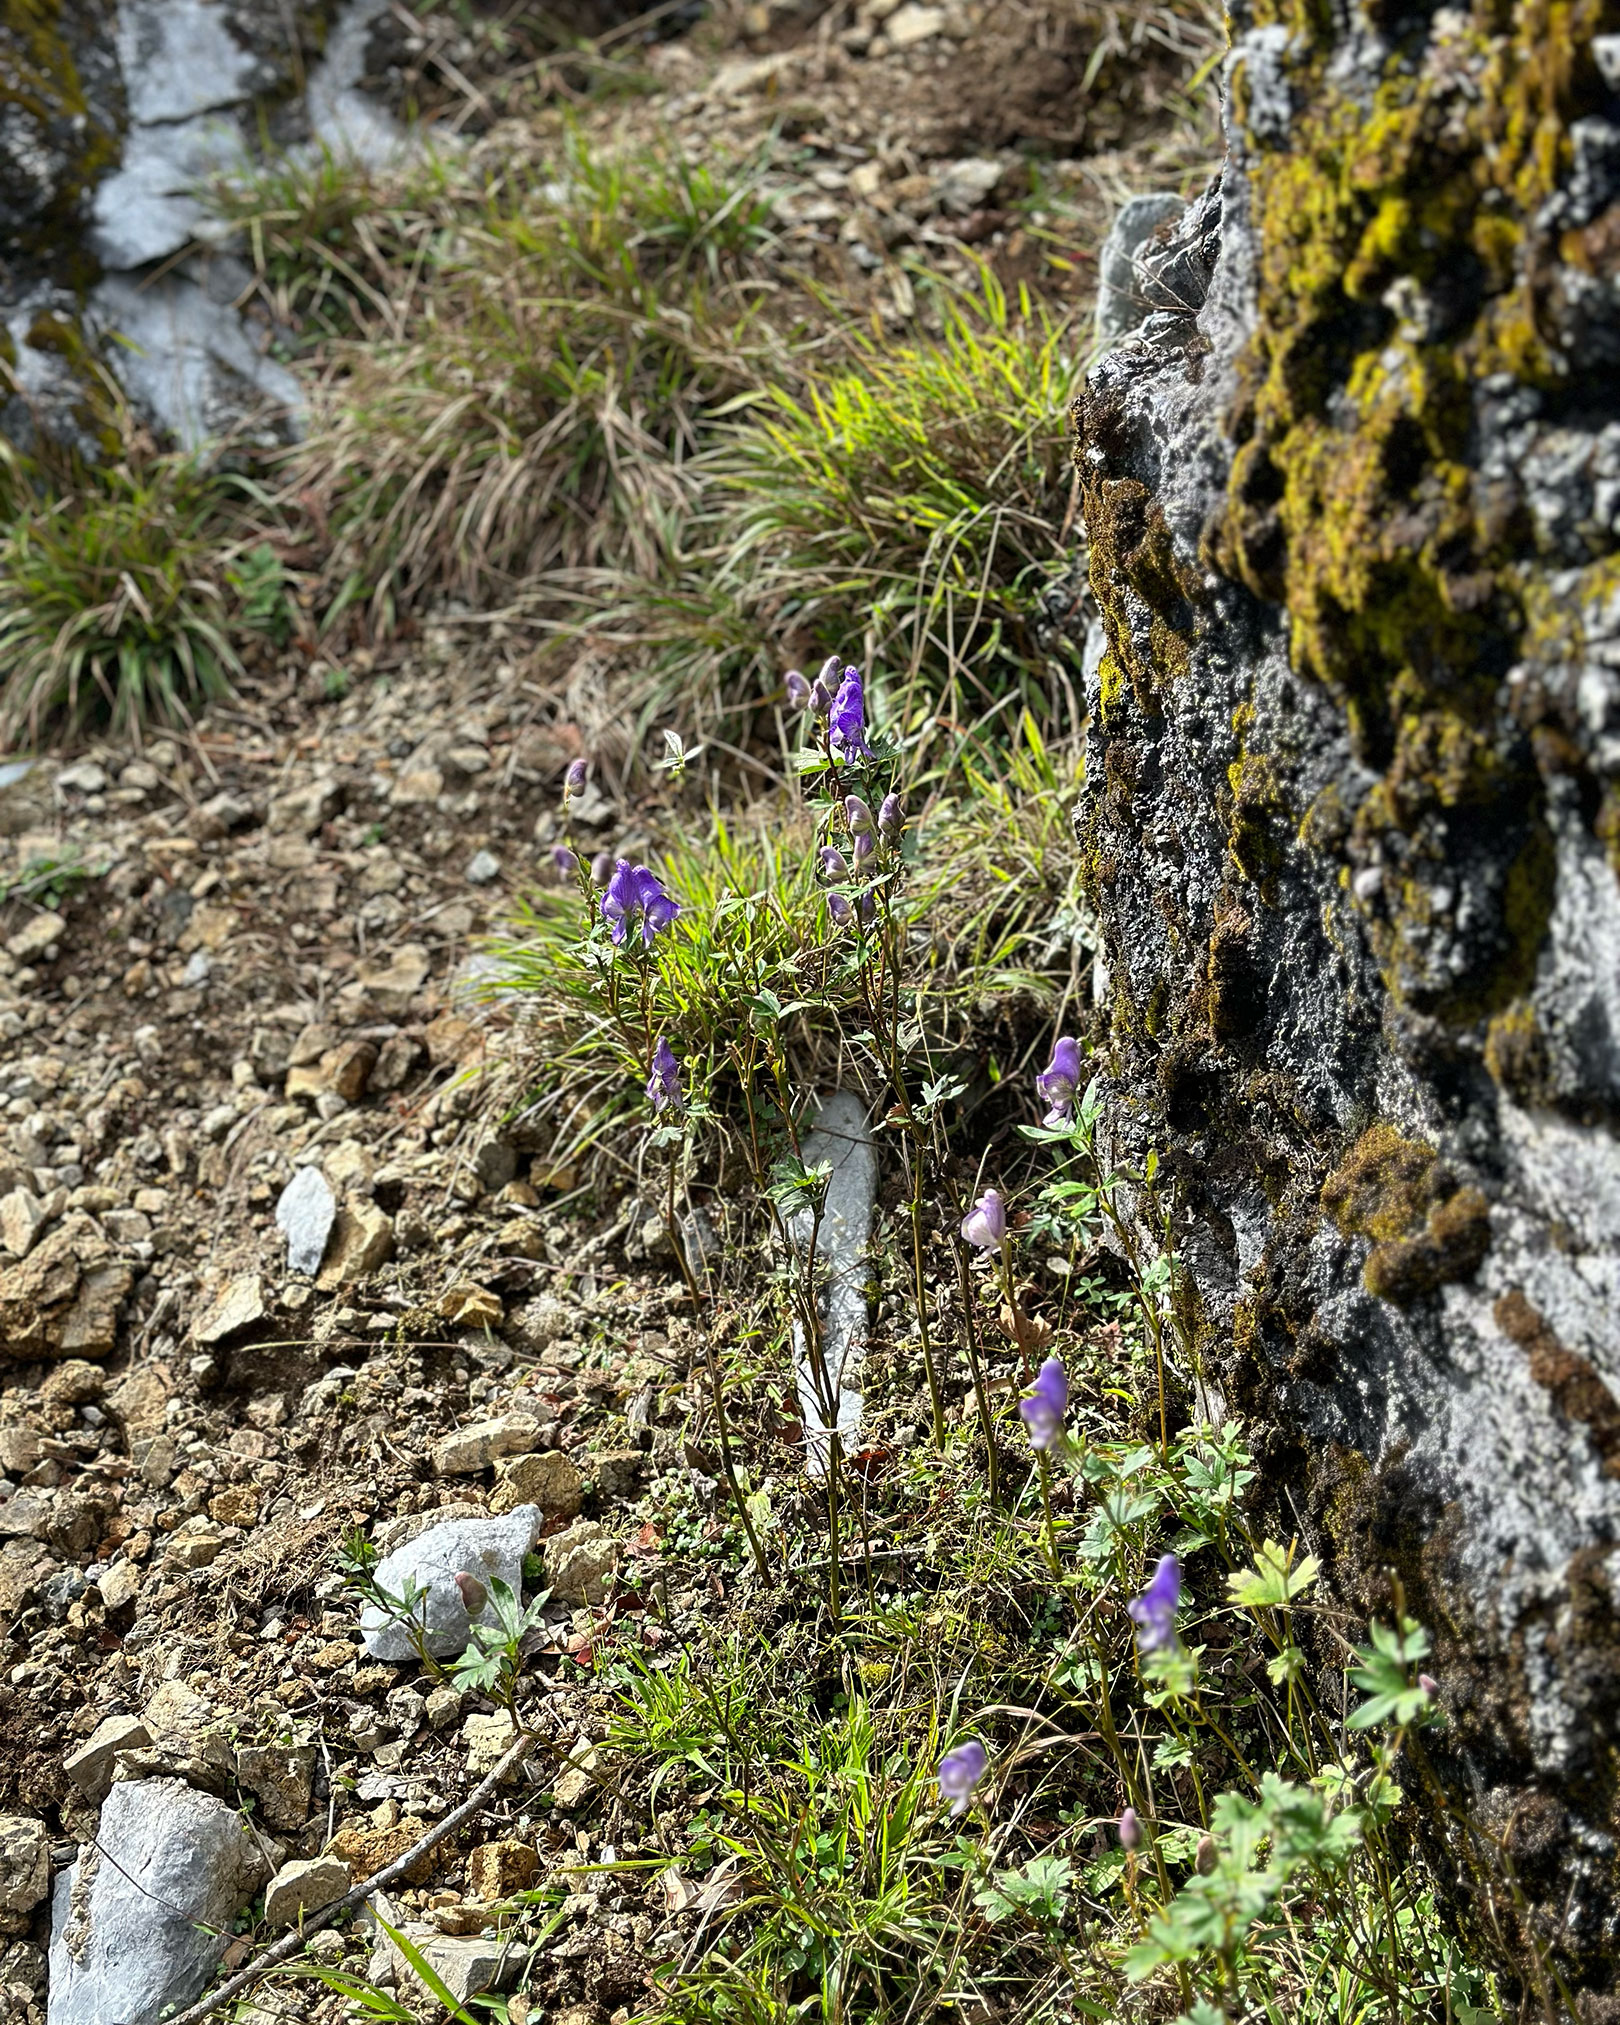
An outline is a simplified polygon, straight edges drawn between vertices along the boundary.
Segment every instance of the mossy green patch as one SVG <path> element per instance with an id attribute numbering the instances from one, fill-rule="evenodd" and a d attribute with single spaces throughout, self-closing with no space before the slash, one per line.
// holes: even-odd
<path id="1" fill-rule="evenodd" d="M 74 56 L 69 30 L 79 39 L 110 31 L 110 16 L 95 5 L 66 6 L 65 0 L 0 0 L 0 116 L 8 126 L 8 170 L 0 184 L 4 212 L 3 237 L 14 249 L 34 253 L 75 249 L 81 243 L 77 224 L 85 195 L 118 158 L 120 109 L 92 103 Z"/>
<path id="2" fill-rule="evenodd" d="M 1259 0 L 1254 20 L 1291 29 L 1290 83 L 1297 117 L 1287 150 L 1255 150 L 1248 167 L 1259 242 L 1257 327 L 1241 361 L 1229 429 L 1238 447 L 1210 559 L 1289 611 L 1294 665 L 1326 684 L 1345 709 L 1359 755 L 1390 775 L 1388 794 L 1371 798 L 1358 823 L 1418 836 L 1426 824 L 1488 822 L 1506 801 L 1526 812 L 1518 862 L 1498 891 L 1499 931 L 1482 939 L 1482 970 L 1426 1008 L 1461 1022 L 1501 1008 L 1523 989 L 1550 912 L 1549 848 L 1539 828 L 1539 782 L 1527 749 L 1499 723 L 1495 697 L 1526 621 L 1514 533 L 1468 464 L 1474 387 L 1495 372 L 1544 389 L 1563 384 L 1566 362 L 1546 337 L 1548 271 L 1538 218 L 1568 162 L 1568 124 L 1596 107 L 1597 75 L 1585 52 L 1609 16 L 1603 0 L 1528 0 L 1511 13 L 1491 0 L 1440 17 L 1420 58 L 1394 40 L 1371 101 L 1330 70 L 1338 30 L 1314 0 Z M 1412 974 L 1399 908 L 1377 952 L 1397 997 Z M 1240 62 L 1234 81 L 1234 106 L 1245 115 L 1249 86 Z M 1414 763 L 1412 725 L 1433 765 Z"/>
<path id="3" fill-rule="evenodd" d="M 1366 1131 L 1322 1187 L 1321 1206 L 1343 1232 L 1376 1240 L 1364 1268 L 1364 1283 L 1373 1293 L 1402 1307 L 1444 1283 L 1471 1278 L 1490 1247 L 1489 1206 L 1479 1189 L 1459 1186 L 1431 1145 L 1405 1139 L 1393 1126 L 1383 1122 Z"/>

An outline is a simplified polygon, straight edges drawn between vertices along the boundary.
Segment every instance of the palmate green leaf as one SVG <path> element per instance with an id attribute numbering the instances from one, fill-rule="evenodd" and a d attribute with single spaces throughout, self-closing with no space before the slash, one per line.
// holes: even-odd
<path id="1" fill-rule="evenodd" d="M 1359 1665 L 1349 1670 L 1349 1680 L 1369 1696 L 1348 1718 L 1347 1727 L 1354 1730 L 1367 1729 L 1388 1721 L 1405 1728 L 1435 1713 L 1429 1694 L 1413 1680 L 1411 1670 L 1430 1650 L 1427 1632 L 1413 1620 L 1403 1619 L 1397 1629 L 1376 1623 L 1370 1627 L 1370 1646 L 1358 1648 Z"/>
<path id="2" fill-rule="evenodd" d="M 1320 1563 L 1315 1556 L 1306 1556 L 1296 1564 L 1293 1560 L 1294 1544 L 1286 1548 L 1268 1539 L 1257 1551 L 1253 1567 L 1233 1573 L 1228 1579 L 1229 1599 L 1238 1607 L 1254 1611 L 1271 1608 L 1286 1608 L 1313 1586 L 1320 1572 Z"/>

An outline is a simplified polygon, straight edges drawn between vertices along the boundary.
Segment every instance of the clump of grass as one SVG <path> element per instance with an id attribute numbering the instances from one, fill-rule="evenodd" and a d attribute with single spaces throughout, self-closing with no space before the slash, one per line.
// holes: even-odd
<path id="1" fill-rule="evenodd" d="M 227 690 L 241 666 L 232 630 L 245 614 L 250 628 L 275 634 L 284 611 L 280 566 L 272 549 L 256 539 L 244 510 L 253 488 L 243 479 L 228 479 L 187 453 L 154 454 L 127 433 L 124 457 L 110 466 L 58 475 L 55 483 L 33 473 L 17 487 L 12 515 L 0 538 L 0 739 L 37 741 L 44 732 L 101 720 L 118 736 L 138 736 L 147 723 L 187 723 L 200 703 Z"/>
<path id="2" fill-rule="evenodd" d="M 276 326 L 296 350 L 377 326 L 397 332 L 437 270 L 439 248 L 471 197 L 449 159 L 429 153 L 416 154 L 392 168 L 377 168 L 325 148 L 311 157 L 274 157 L 251 175 L 221 180 L 212 193 L 213 210 L 241 232 L 253 266 L 260 300 Z"/>
<path id="3" fill-rule="evenodd" d="M 897 345 L 856 333 L 834 371 L 799 392 L 778 387 L 712 454 L 713 509 L 722 531 L 716 593 L 752 604 L 764 631 L 780 630 L 805 643 L 805 659 L 863 635 L 865 659 L 902 669 L 957 715 L 970 716 L 1008 691 L 1018 692 L 1039 656 L 1031 634 L 1041 595 L 1057 572 L 1071 483 L 1063 418 L 1081 366 L 1076 331 L 1024 291 L 1015 307 L 987 268 L 977 295 L 945 295 L 941 336 Z"/>
<path id="4" fill-rule="evenodd" d="M 625 161 L 601 157 L 571 136 L 555 183 L 535 179 L 487 190 L 436 254 L 435 283 L 411 329 L 397 340 L 334 347 L 325 424 L 300 460 L 305 486 L 329 516 L 336 543 L 331 579 L 359 578 L 385 624 L 403 601 L 438 585 L 470 593 L 502 592 L 559 567 L 611 564 L 655 572 L 672 522 L 691 506 L 683 464 L 697 443 L 700 414 L 746 384 L 746 360 L 762 346 L 748 279 L 771 237 L 760 162 L 726 176 L 666 149 Z"/>

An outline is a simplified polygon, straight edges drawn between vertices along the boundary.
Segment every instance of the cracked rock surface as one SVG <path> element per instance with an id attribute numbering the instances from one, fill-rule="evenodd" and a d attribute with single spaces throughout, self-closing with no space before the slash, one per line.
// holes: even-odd
<path id="1" fill-rule="evenodd" d="M 1601 2007 L 1615 1974 L 1620 1343 L 1613 1322 L 1620 1271 L 1620 578 L 1614 361 L 1620 357 L 1620 111 L 1589 7 L 1548 64 L 1527 10 L 1510 33 L 1485 9 L 1314 15 L 1259 4 L 1234 10 L 1225 175 L 1139 258 L 1171 269 L 1187 307 L 1158 311 L 1092 370 L 1075 418 L 1093 582 L 1105 621 L 1087 656 L 1092 719 L 1080 832 L 1106 947 L 1109 1119 L 1123 1159 L 1157 1146 L 1188 1213 L 1187 1292 L 1213 1412 L 1242 1414 L 1260 1441 L 1283 1521 L 1307 1533 L 1351 1605 L 1390 1617 L 1399 1594 L 1432 1631 L 1454 1711 L 1442 1767 L 1512 1854 L 1532 1927 Z"/>

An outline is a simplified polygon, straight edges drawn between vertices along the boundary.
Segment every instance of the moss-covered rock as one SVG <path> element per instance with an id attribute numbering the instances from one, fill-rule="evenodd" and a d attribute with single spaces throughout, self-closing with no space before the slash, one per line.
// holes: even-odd
<path id="1" fill-rule="evenodd" d="M 1212 1391 L 1253 1420 L 1276 1497 L 1304 1515 L 1346 1601 L 1387 1615 L 1399 1590 L 1430 1622 L 1457 1714 L 1441 1773 L 1507 1832 L 1525 1908 L 1480 1933 L 1523 1968 L 1531 1945 L 1553 1948 L 1595 2017 L 1620 1998 L 1605 1912 L 1620 1896 L 1620 1750 L 1614 1731 L 1620 1472 L 1620 881 L 1620 9 L 1609 0 L 1488 0 L 1441 10 L 1372 0 L 1354 14 L 1309 0 L 1258 0 L 1234 10 L 1229 164 L 1180 228 L 1187 245 L 1221 241 L 1207 300 L 1196 316 L 1162 316 L 1094 368 L 1077 414 L 1077 451 L 1098 607 L 1086 797 L 1077 817 L 1112 986 L 1104 1042 L 1121 1147 L 1157 1147 L 1187 1206 L 1187 1253 Z"/>

